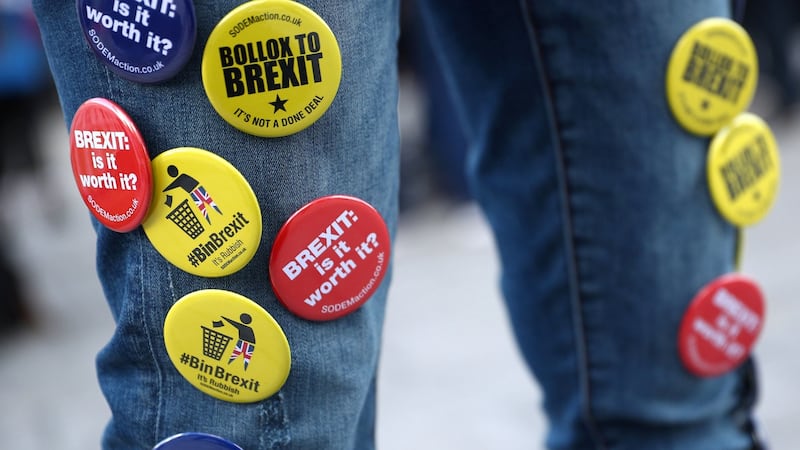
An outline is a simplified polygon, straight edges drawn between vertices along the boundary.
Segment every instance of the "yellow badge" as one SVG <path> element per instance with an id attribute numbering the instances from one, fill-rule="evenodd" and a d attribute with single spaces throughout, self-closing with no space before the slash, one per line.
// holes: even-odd
<path id="1" fill-rule="evenodd" d="M 170 263 L 191 274 L 208 277 L 218 277 L 231 274 L 241 269 L 253 258 L 260 243 L 262 230 L 261 212 L 255 195 L 245 178 L 226 160 L 208 151 L 195 148 L 182 147 L 169 150 L 155 157 L 151 163 L 153 174 L 153 196 L 148 214 L 142 226 L 151 243 Z"/>
<path id="2" fill-rule="evenodd" d="M 759 221 L 767 214 L 777 195 L 780 176 L 780 166 L 779 155 L 775 138 L 766 123 L 754 114 L 744 113 L 733 120 L 731 124 L 718 132 L 711 141 L 707 159 L 707 175 L 711 197 L 722 216 L 734 225 L 741 226 L 751 225 Z"/>
<path id="3" fill-rule="evenodd" d="M 167 314 L 164 325 L 164 337 L 166 349 L 171 360 L 181 375 L 199 390 L 215 398 L 236 403 L 246 403 L 260 401 L 276 393 L 284 384 L 289 374 L 291 363 L 290 348 L 283 330 L 270 314 L 254 302 L 236 293 L 220 290 L 203 290 L 188 294 L 176 302 Z"/>
<path id="4" fill-rule="evenodd" d="M 677 121 L 689 132 L 702 136 L 711 136 L 748 107 L 755 92 L 758 74 L 758 61 L 754 45 L 746 31 L 734 21 L 722 18 L 708 18 L 694 25 L 679 39 L 672 52 L 667 69 L 666 92 L 669 106 Z"/>
<path id="5" fill-rule="evenodd" d="M 202 77 L 206 93 L 215 110 L 231 125 L 249 134 L 267 137 L 285 136 L 303 130 L 320 118 L 332 103 L 340 83 L 342 67 L 340 51 L 336 38 L 326 23 L 314 12 L 302 4 L 289 0 L 252 0 L 234 9 L 219 22 L 210 35 L 203 54 Z"/>

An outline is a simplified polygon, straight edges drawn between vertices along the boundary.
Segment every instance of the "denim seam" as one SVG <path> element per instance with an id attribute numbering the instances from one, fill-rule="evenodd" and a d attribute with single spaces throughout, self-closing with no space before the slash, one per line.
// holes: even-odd
<path id="1" fill-rule="evenodd" d="M 162 400 L 167 401 L 163 396 L 163 389 L 161 385 L 165 376 L 166 376 L 158 363 L 158 359 L 156 355 L 156 350 L 153 346 L 152 340 L 148 333 L 148 345 L 150 346 L 151 354 L 153 355 L 154 365 L 158 374 L 159 385 L 157 390 L 158 402 L 158 407 L 156 419 L 157 423 L 156 429 L 158 429 L 160 424 L 161 414 Z M 171 264 L 166 264 L 166 273 L 171 302 L 170 307 L 177 301 L 172 274 L 172 268 Z M 164 430 L 165 432 L 160 435 L 166 435 L 168 430 Z M 152 309 L 160 311 L 162 308 L 154 308 Z M 140 240 L 140 247 L 142 244 Z"/>
<path id="2" fill-rule="evenodd" d="M 147 344 L 152 360 L 154 369 L 156 373 L 156 406 L 153 442 L 159 441 L 162 414 L 163 388 L 163 380 L 164 374 L 158 362 L 156 351 L 153 344 L 153 337 L 148 326 L 144 326 L 147 339 Z M 159 311 L 159 308 L 147 308 L 145 304 L 146 300 L 144 294 L 145 290 L 144 269 L 144 252 L 142 239 L 137 239 L 139 251 L 139 271 L 140 293 L 143 323 L 147 324 L 147 310 Z"/>
<path id="3" fill-rule="evenodd" d="M 156 349 L 153 344 L 153 337 L 147 324 L 148 314 L 148 310 L 157 311 L 159 308 L 148 308 L 146 304 L 145 287 L 144 264 L 145 257 L 143 243 L 143 239 L 135 239 L 138 250 L 139 262 L 138 272 L 139 290 L 138 295 L 141 312 L 141 319 L 146 337 L 147 344 L 156 374 L 156 407 L 152 441 L 157 443 L 160 435 L 159 430 L 161 423 L 162 411 L 163 373 L 157 359 Z M 115 78 L 111 71 L 104 67 L 103 71 L 105 75 L 108 98 L 120 98 L 114 95 L 114 88 L 119 86 L 119 80 Z"/>
<path id="4" fill-rule="evenodd" d="M 163 392 L 164 372 L 160 366 L 157 354 L 158 345 L 154 345 L 154 337 L 151 332 L 151 328 L 148 321 L 148 310 L 152 313 L 162 310 L 155 305 L 151 305 L 148 309 L 145 287 L 145 250 L 143 245 L 144 239 L 135 239 L 138 248 L 139 262 L 139 306 L 142 310 L 141 315 L 142 324 L 144 324 L 144 331 L 148 348 L 156 376 L 155 400 L 156 408 L 153 429 L 153 442 L 158 442 L 159 438 L 163 433 L 160 432 L 162 418 Z M 125 83 L 118 78 L 107 68 L 103 67 L 102 69 L 106 77 L 108 90 L 108 98 L 113 99 L 123 97 L 115 95 L 113 91 L 120 88 L 120 83 Z M 157 326 L 153 329 L 159 329 L 162 327 Z M 137 233 L 143 233 L 140 229 Z"/>
<path id="5" fill-rule="evenodd" d="M 591 387 L 589 372 L 588 350 L 583 320 L 583 312 L 580 295 L 578 266 L 574 240 L 573 215 L 569 199 L 570 193 L 563 142 L 560 137 L 557 113 L 553 92 L 545 66 L 544 58 L 532 12 L 526 0 L 520 0 L 521 11 L 529 36 L 533 61 L 541 81 L 541 88 L 547 113 L 558 181 L 562 208 L 563 235 L 566 252 L 566 259 L 570 288 L 569 292 L 572 312 L 573 327 L 578 363 L 578 382 L 581 393 L 581 407 L 586 427 L 591 438 L 600 449 L 607 449 L 602 434 L 592 414 Z"/>

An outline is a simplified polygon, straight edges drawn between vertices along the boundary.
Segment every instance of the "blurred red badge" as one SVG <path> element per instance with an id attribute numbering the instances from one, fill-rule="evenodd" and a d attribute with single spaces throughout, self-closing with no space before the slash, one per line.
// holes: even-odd
<path id="1" fill-rule="evenodd" d="M 324 321 L 339 318 L 356 310 L 367 301 L 381 283 L 388 265 L 390 254 L 390 237 L 386 224 L 376 209 L 362 200 L 346 196 L 328 196 L 312 201 L 290 217 L 279 232 L 272 250 L 269 267 L 271 283 L 278 298 L 292 313 L 309 320 Z"/>
<path id="2" fill-rule="evenodd" d="M 727 274 L 714 280 L 699 291 L 688 308 L 681 325 L 679 335 L 679 348 L 681 359 L 688 370 L 695 375 L 709 377 L 723 374 L 739 366 L 748 356 L 762 329 L 765 309 L 763 295 L 756 283 L 748 278 L 739 274 Z"/>
<path id="3" fill-rule="evenodd" d="M 152 180 L 149 156 L 140 132 L 125 111 L 114 102 L 101 98 L 93 98 L 82 104 L 75 113 L 70 131 L 71 164 L 77 186 L 83 200 L 93 215 L 105 226 L 117 232 L 128 232 L 138 227 L 146 214 L 151 198 Z"/>

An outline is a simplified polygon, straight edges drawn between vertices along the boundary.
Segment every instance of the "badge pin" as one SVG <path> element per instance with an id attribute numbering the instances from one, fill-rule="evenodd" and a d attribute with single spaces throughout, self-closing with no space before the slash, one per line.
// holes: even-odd
<path id="1" fill-rule="evenodd" d="M 737 274 L 728 274 L 714 280 L 699 291 L 691 303 L 683 318 L 679 332 L 679 348 L 680 356 L 686 368 L 696 376 L 709 377 L 721 375 L 738 367 L 749 355 L 763 327 L 765 306 L 762 292 L 755 282 L 744 276 Z"/>
<path id="2" fill-rule="evenodd" d="M 150 210 L 142 225 L 147 236 L 155 248 L 171 263 L 185 271 L 199 276 L 214 277 L 229 275 L 243 268 L 253 257 L 260 243 L 262 228 L 262 218 L 260 208 L 252 188 L 238 170 L 221 157 L 202 149 L 183 147 L 166 151 L 152 160 L 153 180 L 153 197 Z"/>
<path id="3" fill-rule="evenodd" d="M 141 83 L 156 83 L 169 79 L 179 72 L 188 61 L 193 51 L 196 38 L 196 17 L 192 0 L 77 0 L 77 11 L 80 24 L 89 46 L 98 58 L 109 69 L 122 78 Z"/>
<path id="4" fill-rule="evenodd" d="M 93 98 L 83 103 L 76 112 L 70 128 L 70 157 L 74 178 L 83 201 L 97 220 L 108 228 L 118 232 L 126 232 L 137 228 L 145 216 L 151 200 L 152 182 L 149 156 L 143 138 L 133 121 L 119 105 L 107 99 Z"/>
<path id="5" fill-rule="evenodd" d="M 164 325 L 165 344 L 169 357 L 180 374 L 196 388 L 217 399 L 237 403 L 248 403 L 265 399 L 277 392 L 287 379 L 291 364 L 291 354 L 285 334 L 271 315 L 256 303 L 236 293 L 214 289 L 193 292 L 178 300 L 168 312 Z"/>
<path id="6" fill-rule="evenodd" d="M 758 61 L 754 45 L 746 31 L 734 21 L 723 18 L 708 18 L 694 25 L 680 37 L 671 54 L 666 73 L 666 94 L 669 106 L 676 120 L 689 132 L 702 136 L 711 136 L 748 107 L 755 92 L 758 74 Z"/>
<path id="7" fill-rule="evenodd" d="M 269 267 L 270 280 L 277 297 L 291 312 L 305 319 L 319 321 L 332 320 L 354 312 L 366 302 L 379 286 L 387 271 L 390 257 L 390 236 L 383 218 L 372 206 L 362 200 L 347 196 L 328 196 L 312 201 L 290 217 L 280 230 L 272 249 Z"/>
<path id="8" fill-rule="evenodd" d="M 305 129 L 320 118 L 330 106 L 338 90 L 342 69 L 340 50 L 334 34 L 321 17 L 304 5 L 290 0 L 252 0 L 236 8 L 223 18 L 211 33 L 204 51 L 202 63 L 202 78 L 205 90 L 211 104 L 223 119 L 240 130 L 253 135 L 265 137 L 276 137 L 289 135 Z"/>
<path id="9" fill-rule="evenodd" d="M 777 196 L 780 179 L 780 159 L 777 144 L 773 134 L 766 123 L 756 115 L 749 113 L 744 113 L 734 119 L 731 124 L 718 132 L 711 141 L 707 158 L 707 176 L 709 188 L 713 201 L 721 215 L 732 224 L 739 226 L 747 226 L 759 222 L 770 210 Z"/>
<path id="10" fill-rule="evenodd" d="M 742 228 L 738 227 L 736 229 L 736 240 L 734 254 L 734 267 L 737 271 L 741 269 L 742 260 L 744 251 L 745 240 L 744 231 Z"/>

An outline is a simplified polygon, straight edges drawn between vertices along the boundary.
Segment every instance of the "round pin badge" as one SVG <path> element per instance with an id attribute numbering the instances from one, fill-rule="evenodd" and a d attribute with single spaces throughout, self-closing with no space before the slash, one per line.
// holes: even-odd
<path id="1" fill-rule="evenodd" d="M 335 319 L 353 312 L 363 305 L 379 286 L 387 270 L 390 256 L 390 238 L 387 226 L 377 210 L 363 200 L 346 196 L 330 196 L 317 199 L 306 205 L 291 216 L 279 231 L 272 249 L 269 266 L 270 279 L 276 296 L 294 314 L 308 320 L 323 321 Z"/>
<path id="2" fill-rule="evenodd" d="M 74 178 L 83 201 L 97 220 L 109 229 L 119 232 L 131 231 L 140 225 L 146 214 L 151 200 L 152 182 L 150 160 L 143 138 L 133 121 L 119 105 L 107 99 L 93 98 L 83 103 L 75 113 L 70 129 L 70 157 Z"/>
<path id="3" fill-rule="evenodd" d="M 217 399 L 235 403 L 250 403 L 268 398 L 282 387 L 288 376 L 291 364 L 290 348 L 283 330 L 270 314 L 253 301 L 233 292 L 212 289 L 198 291 L 188 294 L 177 301 L 167 314 L 164 325 L 164 337 L 167 353 L 179 373 L 197 389 Z"/>
<path id="4" fill-rule="evenodd" d="M 187 272 L 198 276 L 215 277 L 229 275 L 241 269 L 253 258 L 260 243 L 262 230 L 262 216 L 255 194 L 246 180 L 236 168 L 224 159 L 208 151 L 196 148 L 182 147 L 169 150 L 156 156 L 151 162 L 153 174 L 153 194 L 149 213 L 142 224 L 144 230 L 151 243 L 170 263 Z"/>
<path id="5" fill-rule="evenodd" d="M 210 35 L 203 54 L 202 67 L 202 79 L 206 93 L 215 110 L 231 125 L 247 133 L 264 137 L 278 137 L 295 133 L 308 127 L 322 116 L 332 103 L 340 83 L 342 67 L 340 51 L 336 38 L 324 20 L 306 6 L 291 0 L 252 0 L 234 9 L 219 22 Z"/>
<path id="6" fill-rule="evenodd" d="M 721 375 L 739 366 L 748 356 L 762 329 L 765 310 L 765 306 L 762 292 L 755 282 L 741 274 L 727 274 L 714 280 L 699 291 L 691 303 L 683 318 L 679 332 L 679 346 L 680 356 L 686 368 L 695 375 L 707 377 Z"/>
<path id="7" fill-rule="evenodd" d="M 754 44 L 745 30 L 734 21 L 723 18 L 708 18 L 694 25 L 680 38 L 672 51 L 666 72 L 666 94 L 669 106 L 676 120 L 689 132 L 702 136 L 711 136 L 749 106 L 755 92 L 758 75 L 758 62 Z"/>
<path id="8" fill-rule="evenodd" d="M 110 70 L 123 78 L 139 83 L 156 83 L 170 78 L 180 71 L 188 61 L 193 51 L 196 38 L 196 17 L 192 0 L 77 0 L 77 12 L 84 36 L 93 52 Z"/>
<path id="9" fill-rule="evenodd" d="M 162 441 L 155 446 L 152 450 L 243 450 L 240 446 L 218 436 L 211 434 L 191 432 L 174 435 Z"/>
<path id="10" fill-rule="evenodd" d="M 755 114 L 745 113 L 736 117 L 731 124 L 718 132 L 711 141 L 707 158 L 707 176 L 710 193 L 714 203 L 722 216 L 734 225 L 741 226 L 751 225 L 761 220 L 768 212 L 776 199 L 780 180 L 780 159 L 776 141 L 767 124 Z"/>

